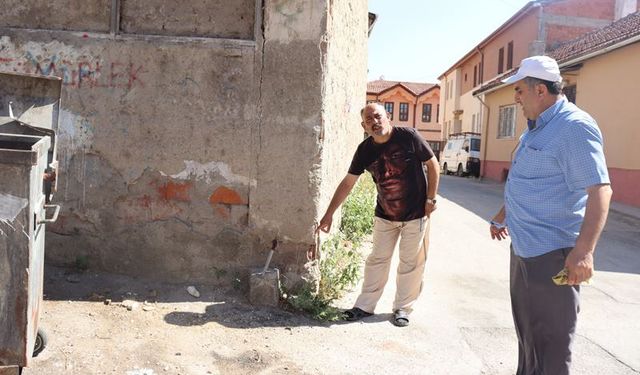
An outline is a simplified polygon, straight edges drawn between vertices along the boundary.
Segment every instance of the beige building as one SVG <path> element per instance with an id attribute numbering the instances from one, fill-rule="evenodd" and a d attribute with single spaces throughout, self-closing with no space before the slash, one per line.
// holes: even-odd
<path id="1" fill-rule="evenodd" d="M 381 102 L 391 117 L 391 122 L 393 126 L 411 127 L 417 129 L 438 156 L 443 145 L 442 126 L 440 122 L 440 88 L 438 84 L 376 80 L 367 83 L 367 102 Z"/>
<path id="2" fill-rule="evenodd" d="M 555 58 L 559 63 L 565 83 L 565 95 L 573 102 L 594 117 L 603 133 L 607 163 L 614 193 L 613 200 L 640 207 L 639 185 L 640 181 L 640 153 L 636 152 L 640 143 L 640 113 L 637 108 L 638 102 L 637 90 L 640 83 L 640 12 L 636 12 L 601 29 L 587 34 L 550 51 L 548 55 Z M 487 104 L 487 116 L 484 125 L 482 157 L 483 161 L 481 175 L 490 179 L 501 181 L 506 177 L 510 166 L 512 152 L 516 147 L 519 135 L 526 129 L 526 121 L 520 109 L 515 103 L 512 87 L 503 85 L 500 80 L 515 73 L 516 67 L 473 93 L 478 98 Z"/>
<path id="3" fill-rule="evenodd" d="M 638 2 L 634 0 L 543 0 L 530 2 L 442 74 L 439 78 L 443 92 L 440 102 L 444 135 L 462 132 L 483 132 L 482 124 L 488 114 L 487 109 L 480 101 L 473 97 L 472 92 L 515 66 L 525 57 L 541 54 L 557 46 L 562 42 L 573 39 L 587 32 L 604 27 L 612 22 L 638 10 Z"/>

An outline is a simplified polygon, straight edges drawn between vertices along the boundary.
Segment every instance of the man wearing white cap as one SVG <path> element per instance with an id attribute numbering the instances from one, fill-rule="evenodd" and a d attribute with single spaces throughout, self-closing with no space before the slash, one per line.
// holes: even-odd
<path id="1" fill-rule="evenodd" d="M 603 151 L 602 135 L 594 119 L 566 99 L 561 93 L 562 79 L 557 62 L 548 56 L 534 56 L 523 59 L 516 74 L 502 81 L 514 85 L 516 103 L 521 105 L 528 127 L 522 135 L 510 169 L 505 188 L 504 205 L 491 221 L 490 228 L 491 237 L 500 241 L 511 235 L 510 284 L 512 311 L 519 343 L 518 375 L 568 375 L 571 361 L 571 349 L 579 308 L 579 283 L 589 280 L 593 273 L 593 253 L 606 220 L 612 192 Z M 554 278 L 563 269 L 567 274 L 563 281 Z"/>

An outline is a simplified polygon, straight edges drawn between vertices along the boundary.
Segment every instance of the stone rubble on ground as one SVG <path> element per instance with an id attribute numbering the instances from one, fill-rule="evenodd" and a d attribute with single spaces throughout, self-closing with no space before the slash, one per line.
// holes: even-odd
<path id="1" fill-rule="evenodd" d="M 122 306 L 126 308 L 128 311 L 132 311 L 138 309 L 139 305 L 141 305 L 137 302 L 132 300 L 125 300 L 122 302 Z"/>
<path id="2" fill-rule="evenodd" d="M 152 304 L 146 301 L 144 301 L 142 309 L 145 311 L 151 311 L 155 309 L 155 306 Z"/>
<path id="3" fill-rule="evenodd" d="M 187 288 L 187 292 L 191 295 L 196 298 L 199 298 L 200 296 L 200 294 L 198 290 L 193 286 L 188 286 Z"/>

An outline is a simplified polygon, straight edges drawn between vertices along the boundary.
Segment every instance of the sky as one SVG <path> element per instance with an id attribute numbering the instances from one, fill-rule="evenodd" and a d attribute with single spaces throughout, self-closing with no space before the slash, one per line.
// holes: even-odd
<path id="1" fill-rule="evenodd" d="M 369 37 L 368 51 L 368 81 L 382 79 L 396 81 L 438 83 L 438 77 L 523 7 L 529 0 L 369 0 L 369 11 L 377 14 L 378 18 Z"/>

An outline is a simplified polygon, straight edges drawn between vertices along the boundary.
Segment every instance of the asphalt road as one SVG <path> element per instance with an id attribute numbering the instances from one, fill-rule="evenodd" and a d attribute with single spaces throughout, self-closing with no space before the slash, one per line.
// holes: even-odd
<path id="1" fill-rule="evenodd" d="M 431 254 L 426 278 L 429 288 L 424 302 L 429 306 L 440 305 L 436 300 L 429 301 L 430 293 L 434 299 L 446 299 L 451 309 L 443 314 L 456 317 L 456 326 L 464 336 L 464 342 L 482 363 L 480 373 L 495 374 L 510 374 L 516 359 L 515 338 L 508 310 L 508 242 L 489 240 L 487 222 L 502 204 L 503 185 L 477 182 L 473 179 L 444 176 L 441 180 L 439 212 L 433 217 Z M 612 210 L 596 251 L 596 271 L 592 285 L 583 288 L 574 355 L 574 374 L 631 374 L 640 372 L 640 257 L 640 217 Z M 625 210 L 637 214 L 638 210 Z"/>

